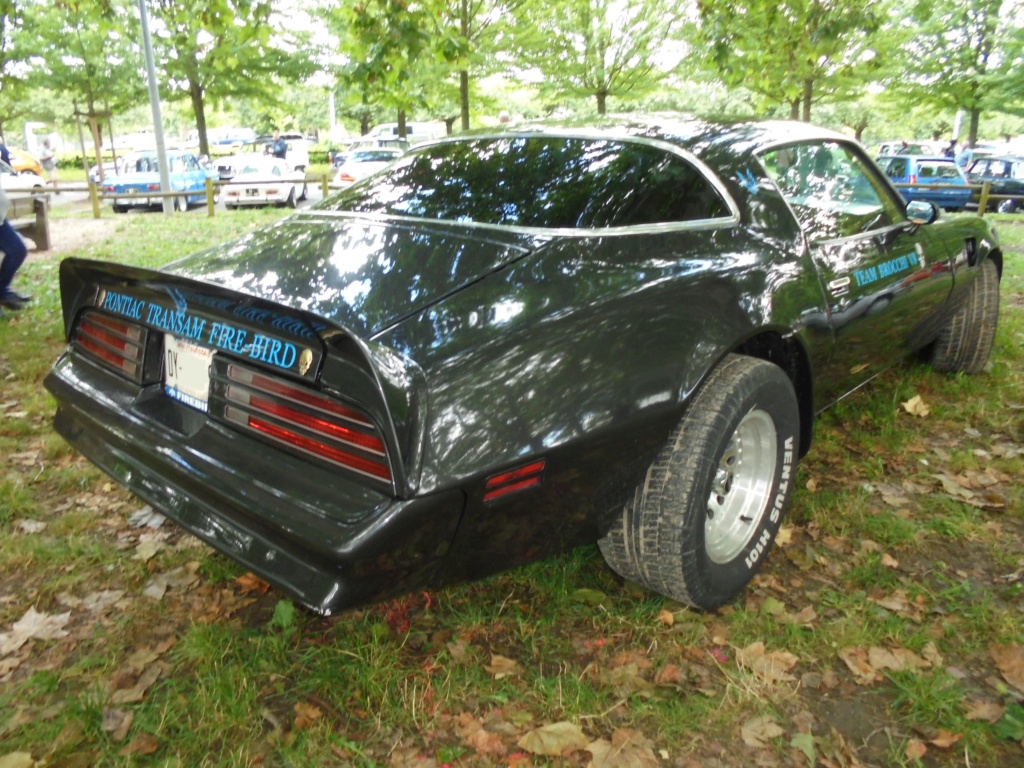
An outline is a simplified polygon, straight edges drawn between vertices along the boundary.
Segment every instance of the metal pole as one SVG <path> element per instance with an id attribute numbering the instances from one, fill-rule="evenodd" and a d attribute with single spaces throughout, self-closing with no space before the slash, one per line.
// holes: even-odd
<path id="1" fill-rule="evenodd" d="M 165 193 L 171 192 L 169 172 L 165 146 L 157 80 L 145 0 L 138 0 L 143 38 L 143 44 L 146 62 L 150 97 L 161 182 L 161 191 Z M 162 201 L 164 213 L 169 214 L 173 213 L 173 197 L 163 197 Z"/>

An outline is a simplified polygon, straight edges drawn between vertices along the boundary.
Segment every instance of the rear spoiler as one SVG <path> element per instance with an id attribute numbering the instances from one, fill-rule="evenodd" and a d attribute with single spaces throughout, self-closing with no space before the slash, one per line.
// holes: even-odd
<path id="1" fill-rule="evenodd" d="M 419 366 L 388 347 L 358 338 L 352 331 L 318 315 L 200 281 L 148 269 L 70 257 L 61 262 L 59 274 L 65 337 L 69 343 L 79 316 L 84 310 L 97 309 L 156 331 L 168 333 L 285 378 L 300 382 L 357 404 L 377 422 L 394 461 L 395 491 L 401 497 L 409 497 L 418 487 L 424 443 L 425 376 Z"/>

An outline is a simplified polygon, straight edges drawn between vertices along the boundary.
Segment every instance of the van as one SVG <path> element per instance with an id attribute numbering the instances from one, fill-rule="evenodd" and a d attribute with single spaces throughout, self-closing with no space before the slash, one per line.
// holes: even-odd
<path id="1" fill-rule="evenodd" d="M 899 191 L 907 202 L 918 200 L 931 202 L 940 207 L 950 211 L 959 211 L 964 209 L 971 198 L 971 191 L 964 174 L 953 158 L 912 155 L 880 156 L 876 161 L 890 180 L 899 187 Z M 935 187 L 909 185 L 939 185 Z"/>

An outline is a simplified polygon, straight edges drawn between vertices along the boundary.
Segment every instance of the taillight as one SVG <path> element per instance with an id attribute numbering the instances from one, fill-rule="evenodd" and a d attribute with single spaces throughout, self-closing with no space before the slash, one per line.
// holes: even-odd
<path id="1" fill-rule="evenodd" d="M 917 182 L 917 178 L 916 174 L 911 174 L 909 178 L 909 183 L 912 184 L 916 184 Z"/>
<path id="2" fill-rule="evenodd" d="M 227 403 L 223 414 L 229 422 L 244 427 L 291 449 L 315 456 L 358 473 L 391 484 L 392 476 L 385 443 L 375 425 L 364 413 L 308 388 L 302 387 L 232 363 L 227 365 L 225 395 Z"/>
<path id="3" fill-rule="evenodd" d="M 141 326 L 89 310 L 79 320 L 72 339 L 72 344 L 93 359 L 137 382 L 141 381 L 146 340 L 146 330 Z"/>
<path id="4" fill-rule="evenodd" d="M 339 173 L 339 181 L 348 182 L 353 182 L 357 179 L 350 174 L 346 172 Z"/>
<path id="5" fill-rule="evenodd" d="M 146 186 L 147 191 L 160 191 L 160 185 L 155 183 L 151 184 L 150 184 Z"/>

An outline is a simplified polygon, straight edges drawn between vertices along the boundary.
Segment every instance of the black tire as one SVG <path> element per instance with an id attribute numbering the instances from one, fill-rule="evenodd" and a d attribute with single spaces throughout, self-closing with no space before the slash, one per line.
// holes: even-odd
<path id="1" fill-rule="evenodd" d="M 286 207 L 294 209 L 296 206 L 296 198 L 294 186 L 290 191 L 287 199 L 285 203 Z"/>
<path id="2" fill-rule="evenodd" d="M 713 371 L 694 396 L 683 417 L 611 530 L 598 543 L 609 565 L 620 574 L 670 598 L 708 611 L 736 598 L 765 560 L 783 518 L 792 490 L 799 447 L 799 408 L 792 383 L 779 367 L 758 359 L 731 354 Z"/>
<path id="3" fill-rule="evenodd" d="M 306 182 L 304 182 L 301 188 L 301 192 L 298 198 L 299 202 L 307 200 L 308 195 L 308 186 Z"/>
<path id="4" fill-rule="evenodd" d="M 175 207 L 178 212 L 185 213 L 188 211 L 188 199 L 186 195 L 182 195 L 174 198 Z"/>
<path id="5" fill-rule="evenodd" d="M 1005 200 L 999 202 L 996 208 L 997 212 L 1002 213 L 1015 213 L 1020 207 L 1019 203 L 1013 199 Z"/>
<path id="6" fill-rule="evenodd" d="M 999 275 L 995 263 L 987 258 L 978 268 L 978 273 L 968 289 L 965 297 L 941 330 L 932 350 L 930 362 L 934 370 L 941 372 L 961 372 L 971 374 L 979 373 L 987 363 L 993 344 L 999 316 Z"/>
<path id="7" fill-rule="evenodd" d="M 112 207 L 114 214 L 122 214 L 127 213 L 129 207 L 114 204 Z"/>

